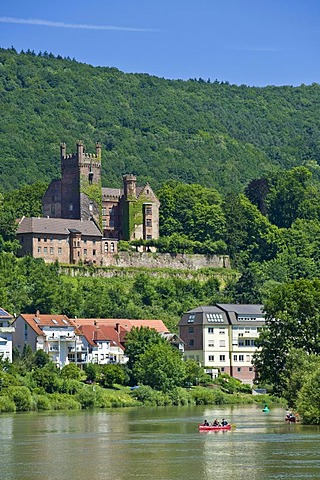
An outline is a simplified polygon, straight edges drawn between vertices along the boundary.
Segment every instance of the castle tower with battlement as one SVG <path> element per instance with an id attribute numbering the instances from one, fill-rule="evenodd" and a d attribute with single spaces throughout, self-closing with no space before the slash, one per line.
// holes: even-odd
<path id="1" fill-rule="evenodd" d="M 61 180 L 52 182 L 43 198 L 43 212 L 45 216 L 58 218 L 90 220 L 92 217 L 99 225 L 101 217 L 101 144 L 96 142 L 96 152 L 93 154 L 85 152 L 85 147 L 83 141 L 78 141 L 76 145 L 76 152 L 71 154 L 67 154 L 66 143 L 61 143 L 60 148 L 61 170 Z"/>

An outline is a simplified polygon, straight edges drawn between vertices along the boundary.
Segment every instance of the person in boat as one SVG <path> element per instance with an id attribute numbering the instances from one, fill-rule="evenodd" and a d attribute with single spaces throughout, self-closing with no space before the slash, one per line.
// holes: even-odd
<path id="1" fill-rule="evenodd" d="M 203 426 L 209 426 L 209 422 L 206 420 L 204 420 Z"/>
<path id="2" fill-rule="evenodd" d="M 289 412 L 286 416 L 286 420 L 290 421 L 291 422 L 295 421 L 296 419 L 296 417 L 294 413 L 293 412 Z"/>
<path id="3" fill-rule="evenodd" d="M 228 424 L 228 422 L 224 419 L 222 419 L 221 426 L 227 426 Z"/>
<path id="4" fill-rule="evenodd" d="M 220 423 L 217 418 L 212 422 L 212 426 L 220 426 Z"/>

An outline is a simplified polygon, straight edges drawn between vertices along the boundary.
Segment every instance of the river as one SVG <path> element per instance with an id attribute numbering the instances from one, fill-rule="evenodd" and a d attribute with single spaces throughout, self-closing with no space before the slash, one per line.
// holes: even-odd
<path id="1" fill-rule="evenodd" d="M 222 406 L 142 408 L 93 411 L 40 413 L 5 415 L 0 415 L 0 480 L 99 480 L 103 479 L 120 480 L 145 479 L 166 480 L 230 480 L 257 480 L 320 479 L 320 427 L 284 423 L 285 411 L 280 408 L 272 408 L 269 413 L 262 413 L 262 406 L 244 406 L 238 407 Z M 211 420 L 224 417 L 235 426 L 231 431 L 198 433 L 197 425 L 205 418 Z"/>

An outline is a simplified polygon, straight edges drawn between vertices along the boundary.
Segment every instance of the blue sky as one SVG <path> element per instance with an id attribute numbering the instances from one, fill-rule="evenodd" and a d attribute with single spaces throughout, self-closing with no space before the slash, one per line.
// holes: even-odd
<path id="1" fill-rule="evenodd" d="M 13 46 L 18 50 L 48 51 L 56 55 L 68 56 L 82 62 L 97 66 L 115 67 L 127 73 L 146 73 L 169 79 L 201 78 L 255 86 L 276 85 L 294 85 L 320 83 L 320 0 L 9 0 L 2 0 L 0 7 L 0 47 L 7 48 Z"/>

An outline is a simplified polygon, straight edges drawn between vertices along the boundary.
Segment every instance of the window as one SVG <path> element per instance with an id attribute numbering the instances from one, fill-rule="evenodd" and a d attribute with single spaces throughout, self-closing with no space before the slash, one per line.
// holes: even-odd
<path id="1" fill-rule="evenodd" d="M 106 220 L 102 220 L 102 227 L 105 228 L 106 228 Z"/>
<path id="2" fill-rule="evenodd" d="M 50 236 L 50 242 L 53 242 L 53 236 Z"/>
<path id="3" fill-rule="evenodd" d="M 189 346 L 194 346 L 194 339 L 189 339 Z"/>
<path id="4" fill-rule="evenodd" d="M 54 248 L 52 247 L 50 247 L 50 254 L 53 254 L 54 252 Z"/>
<path id="5" fill-rule="evenodd" d="M 214 347 L 214 340 L 213 342 L 212 340 L 208 342 L 208 347 Z"/>
<path id="6" fill-rule="evenodd" d="M 238 361 L 238 356 L 237 355 L 233 355 L 233 359 L 235 362 Z"/>
<path id="7" fill-rule="evenodd" d="M 194 328 L 195 327 L 191 326 L 189 328 L 189 333 L 193 334 L 194 332 Z"/>
<path id="8" fill-rule="evenodd" d="M 221 362 L 224 362 L 225 360 L 225 355 L 220 355 L 220 357 L 219 357 Z"/>
<path id="9" fill-rule="evenodd" d="M 220 329 L 219 332 L 219 334 L 225 334 L 225 329 Z"/>
<path id="10" fill-rule="evenodd" d="M 221 347 L 225 347 L 226 345 L 226 344 L 225 340 L 220 340 L 219 343 L 220 348 Z"/>
<path id="11" fill-rule="evenodd" d="M 41 237 L 38 237 L 38 242 L 42 241 L 41 240 Z"/>
<path id="12" fill-rule="evenodd" d="M 238 342 L 238 346 L 241 347 L 245 346 L 244 345 L 244 341 L 243 340 L 239 340 Z"/>
<path id="13" fill-rule="evenodd" d="M 87 254 L 87 249 L 85 247 L 84 252 L 85 257 Z"/>
<path id="14" fill-rule="evenodd" d="M 110 245 L 110 251 L 113 252 L 114 252 L 115 248 L 114 242 L 111 242 Z"/>
<path id="15" fill-rule="evenodd" d="M 152 239 L 152 235 L 148 234 L 147 233 L 146 238 L 147 240 L 151 240 Z"/>
<path id="16" fill-rule="evenodd" d="M 61 255 L 62 253 L 62 249 L 60 246 L 58 249 L 58 255 Z"/>
<path id="17" fill-rule="evenodd" d="M 54 214 L 55 212 L 55 206 L 53 205 L 51 205 L 51 213 Z"/>
<path id="18" fill-rule="evenodd" d="M 69 205 L 69 210 L 70 212 L 73 211 L 73 205 L 71 202 Z"/>
<path id="19" fill-rule="evenodd" d="M 104 252 L 107 253 L 108 253 L 108 242 L 105 242 L 104 245 Z"/>
<path id="20" fill-rule="evenodd" d="M 237 367 L 237 372 L 241 372 L 241 367 Z"/>
<path id="21" fill-rule="evenodd" d="M 92 241 L 93 245 L 97 244 L 96 243 L 96 240 L 95 239 Z"/>
<path id="22" fill-rule="evenodd" d="M 47 237 L 45 235 L 43 239 L 45 243 L 46 241 L 47 243 Z"/>
<path id="23" fill-rule="evenodd" d="M 38 253 L 41 253 L 41 247 L 38 247 Z"/>
<path id="24" fill-rule="evenodd" d="M 93 205 L 91 202 L 89 205 L 89 211 L 92 212 L 93 210 Z"/>
<path id="25" fill-rule="evenodd" d="M 146 226 L 148 227 L 152 227 L 152 220 L 150 219 L 146 219 Z"/>
<path id="26" fill-rule="evenodd" d="M 47 253 L 48 252 L 48 248 L 46 247 L 44 247 L 44 253 Z"/>
<path id="27" fill-rule="evenodd" d="M 214 355 L 209 355 L 209 356 L 208 358 L 210 362 L 213 362 L 214 360 Z"/>
<path id="28" fill-rule="evenodd" d="M 253 371 L 253 367 L 249 367 L 249 372 L 252 372 Z"/>
<path id="29" fill-rule="evenodd" d="M 103 207 L 102 210 L 102 215 L 105 216 L 107 215 L 106 207 Z"/>
<path id="30" fill-rule="evenodd" d="M 146 211 L 145 212 L 147 215 L 151 215 L 152 213 L 152 208 L 153 207 L 149 206 L 147 208 L 146 206 Z"/>
<path id="31" fill-rule="evenodd" d="M 97 250 L 93 249 L 93 256 L 96 256 L 96 251 Z"/>
<path id="32" fill-rule="evenodd" d="M 250 362 L 250 355 L 246 355 L 246 362 Z"/>
<path id="33" fill-rule="evenodd" d="M 212 333 L 210 334 L 214 333 L 214 328 L 212 327 L 208 327 L 208 333 Z"/>
<path id="34" fill-rule="evenodd" d="M 224 372 L 225 370 L 225 368 L 223 366 L 220 370 L 222 371 L 220 372 Z"/>
<path id="35" fill-rule="evenodd" d="M 239 361 L 242 362 L 244 361 L 244 355 L 239 355 Z"/>
<path id="36" fill-rule="evenodd" d="M 195 314 L 190 314 L 188 318 L 188 323 L 193 323 L 195 319 Z"/>

